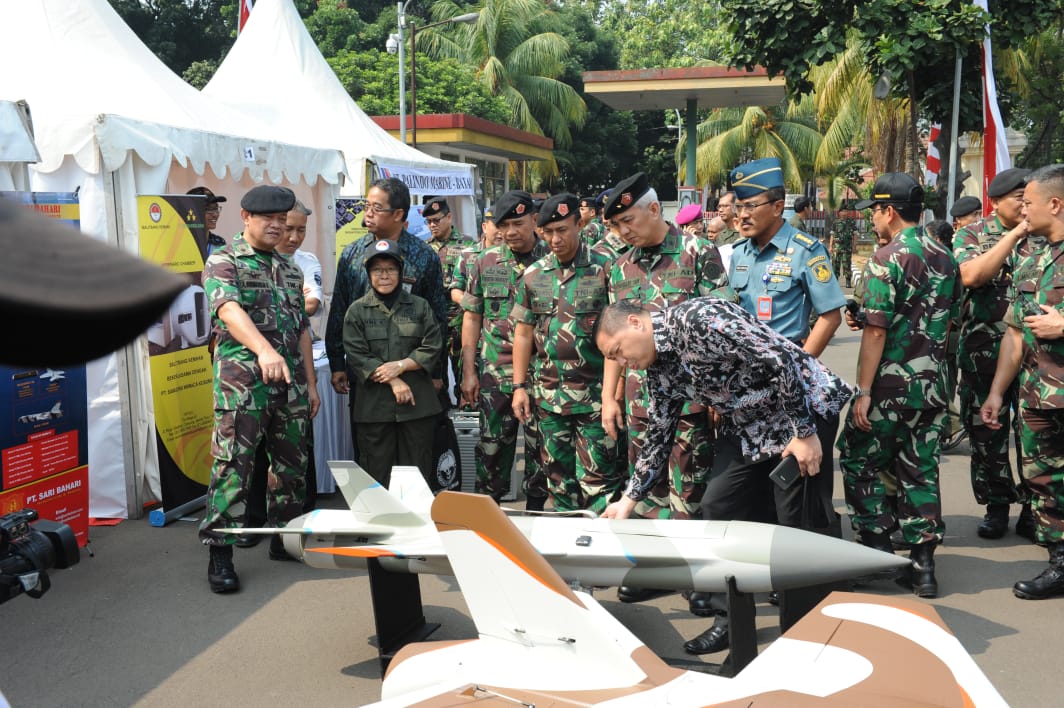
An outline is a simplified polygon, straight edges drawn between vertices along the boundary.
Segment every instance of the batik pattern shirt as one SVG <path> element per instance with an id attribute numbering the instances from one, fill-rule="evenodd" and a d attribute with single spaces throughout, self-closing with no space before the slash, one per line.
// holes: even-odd
<path id="1" fill-rule="evenodd" d="M 655 473 L 665 468 L 685 401 L 710 406 L 722 416 L 720 434 L 738 439 L 743 456 L 755 462 L 780 453 L 793 438 L 816 435 L 816 416 L 837 415 L 852 396 L 852 389 L 814 357 L 765 325 L 738 305 L 715 297 L 692 299 L 662 311 L 650 313 L 657 357 L 646 373 L 649 427 L 625 495 L 637 501 L 642 500 L 653 486 Z"/>

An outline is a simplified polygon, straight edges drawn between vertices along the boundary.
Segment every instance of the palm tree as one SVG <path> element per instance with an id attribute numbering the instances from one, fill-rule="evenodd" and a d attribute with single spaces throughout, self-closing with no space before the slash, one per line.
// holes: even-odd
<path id="1" fill-rule="evenodd" d="M 707 184 L 714 187 L 724 184 L 728 172 L 737 165 L 753 159 L 772 157 L 780 158 L 786 187 L 792 191 L 801 191 L 805 181 L 813 175 L 811 169 L 822 138 L 816 127 L 815 117 L 808 101 L 768 107 L 722 108 L 713 110 L 707 119 L 698 125 L 698 147 L 696 153 L 696 172 L 699 184 Z M 684 169 L 682 142 L 676 153 L 681 175 Z"/>
<path id="2" fill-rule="evenodd" d="M 582 125 L 586 117 L 586 105 L 575 89 L 559 80 L 569 53 L 569 43 L 558 33 L 537 31 L 541 21 L 549 12 L 545 4 L 537 0 L 484 0 L 476 24 L 453 27 L 445 32 L 429 30 L 418 36 L 418 48 L 438 58 L 451 57 L 474 67 L 479 81 L 494 95 L 503 97 L 510 109 L 510 126 L 534 133 L 549 136 L 563 149 L 571 145 L 571 127 Z M 440 20 L 460 15 L 465 10 L 449 0 L 445 0 L 433 6 L 433 19 Z"/>

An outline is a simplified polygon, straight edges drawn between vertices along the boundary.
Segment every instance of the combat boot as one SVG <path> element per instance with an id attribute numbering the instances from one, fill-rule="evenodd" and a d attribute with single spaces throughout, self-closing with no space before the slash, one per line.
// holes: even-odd
<path id="1" fill-rule="evenodd" d="M 526 511 L 544 511 L 547 498 L 538 496 L 526 496 Z"/>
<path id="2" fill-rule="evenodd" d="M 1033 542 L 1036 542 L 1036 525 L 1033 513 L 1029 502 L 1023 504 L 1019 517 L 1016 523 L 1015 530 L 1016 534 Z"/>
<path id="3" fill-rule="evenodd" d="M 894 555 L 894 547 L 889 533 L 885 532 L 877 533 L 866 530 L 859 530 L 856 539 L 860 544 L 870 548 Z M 899 571 L 892 569 L 880 571 L 853 579 L 856 586 L 862 586 L 874 581 L 896 579 Z"/>
<path id="4" fill-rule="evenodd" d="M 1022 599 L 1039 600 L 1064 594 L 1064 543 L 1058 542 L 1049 546 L 1049 567 L 1032 580 L 1020 581 L 1015 584 L 1013 590 L 1015 596 Z"/>
<path id="5" fill-rule="evenodd" d="M 235 571 L 232 559 L 233 555 L 233 549 L 231 545 L 212 545 L 208 545 L 209 549 L 208 580 L 212 592 L 219 593 L 232 592 L 239 589 L 239 579 Z"/>
<path id="6" fill-rule="evenodd" d="M 915 595 L 922 598 L 936 598 L 938 593 L 938 584 L 934 574 L 935 566 L 933 557 L 936 543 L 924 543 L 913 546 L 910 552 L 911 566 L 909 570 L 909 583 Z"/>
<path id="7" fill-rule="evenodd" d="M 977 528 L 977 532 L 980 537 L 988 539 L 998 539 L 1003 537 L 1008 530 L 1009 522 L 1009 504 L 989 504 L 985 515 L 982 521 Z"/>
<path id="8" fill-rule="evenodd" d="M 297 559 L 290 555 L 284 547 L 282 536 L 276 535 L 271 538 L 268 556 L 270 560 L 279 561 L 296 561 Z"/>

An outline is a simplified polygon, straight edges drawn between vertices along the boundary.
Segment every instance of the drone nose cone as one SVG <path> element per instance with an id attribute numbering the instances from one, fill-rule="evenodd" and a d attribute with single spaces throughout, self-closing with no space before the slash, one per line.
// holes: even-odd
<path id="1" fill-rule="evenodd" d="M 784 589 L 801 587 L 850 579 L 878 572 L 900 568 L 910 564 L 908 559 L 835 538 L 780 526 L 775 528 L 770 549 L 770 571 L 773 589 Z"/>

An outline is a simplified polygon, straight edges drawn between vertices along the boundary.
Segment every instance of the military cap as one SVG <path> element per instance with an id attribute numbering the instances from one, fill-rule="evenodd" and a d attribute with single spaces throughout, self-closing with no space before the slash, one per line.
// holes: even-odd
<path id="1" fill-rule="evenodd" d="M 854 208 L 858 210 L 866 209 L 877 203 L 922 204 L 924 193 L 922 187 L 909 174 L 895 172 L 883 174 L 875 183 L 870 198 L 859 201 Z"/>
<path id="2" fill-rule="evenodd" d="M 595 198 L 595 203 L 599 212 L 600 212 L 604 209 L 605 205 L 608 200 L 612 190 L 610 189 L 606 189 L 599 193 Z"/>
<path id="3" fill-rule="evenodd" d="M 398 242 L 386 239 L 381 239 L 373 243 L 367 250 L 364 256 L 364 267 L 368 271 L 373 260 L 380 258 L 391 258 L 397 262 L 401 272 L 403 267 L 403 260 Z"/>
<path id="4" fill-rule="evenodd" d="M 971 196 L 963 196 L 954 203 L 949 212 L 951 216 L 956 218 L 966 216 L 974 212 L 983 210 L 981 202 L 978 198 Z"/>
<path id="5" fill-rule="evenodd" d="M 251 214 L 270 214 L 288 212 L 295 204 L 296 198 L 293 192 L 286 187 L 273 185 L 259 185 L 248 191 L 241 200 L 240 207 Z"/>
<path id="6" fill-rule="evenodd" d="M 532 209 L 533 213 L 538 214 L 541 209 L 543 205 L 545 200 L 539 198 L 533 197 L 532 200 Z"/>
<path id="7" fill-rule="evenodd" d="M 0 352 L 0 364 L 23 366 L 64 366 L 96 359 L 126 344 L 156 322 L 177 295 L 189 286 L 187 279 L 126 252 L 86 236 L 68 224 L 34 214 L 33 208 L 0 198 L 0 248 L 5 255 L 0 261 L 0 314 L 9 332 L 18 334 Z"/>
<path id="8" fill-rule="evenodd" d="M 492 221 L 496 224 L 507 219 L 518 218 L 532 214 L 532 196 L 527 191 L 519 190 L 512 190 L 503 194 L 494 204 Z"/>
<path id="9" fill-rule="evenodd" d="M 1010 168 L 998 173 L 991 181 L 987 188 L 986 192 L 987 196 L 996 199 L 1004 196 L 1016 189 L 1025 186 L 1027 179 L 1031 174 L 1031 170 L 1020 168 Z"/>
<path id="10" fill-rule="evenodd" d="M 604 218 L 611 218 L 627 210 L 648 192 L 650 188 L 647 176 L 644 172 L 638 172 L 615 185 L 610 191 L 610 195 L 603 209 Z"/>
<path id="11" fill-rule="evenodd" d="M 743 200 L 751 198 L 771 189 L 784 187 L 781 164 L 778 158 L 764 158 L 740 165 L 732 170 L 729 176 L 731 185 L 737 200 Z"/>
<path id="12" fill-rule="evenodd" d="M 679 210 L 675 218 L 676 225 L 683 226 L 693 222 L 701 218 L 703 213 L 700 205 L 696 204 L 688 204 Z"/>
<path id="13" fill-rule="evenodd" d="M 485 207 L 483 214 L 485 220 L 491 221 L 493 218 L 493 207 Z"/>
<path id="14" fill-rule="evenodd" d="M 544 202 L 537 219 L 537 226 L 542 227 L 550 223 L 570 217 L 579 218 L 579 208 L 581 201 L 575 195 L 568 193 L 561 193 L 550 197 Z"/>
<path id="15" fill-rule="evenodd" d="M 795 212 L 799 213 L 811 206 L 811 201 L 808 197 L 804 196 L 800 196 L 795 199 L 793 207 Z"/>
<path id="16" fill-rule="evenodd" d="M 208 206 L 213 204 L 225 202 L 228 200 L 225 196 L 217 195 L 211 190 L 204 186 L 199 186 L 188 190 L 187 195 L 199 195 L 207 197 L 206 202 Z"/>
<path id="17" fill-rule="evenodd" d="M 422 210 L 422 216 L 427 217 L 441 215 L 445 216 L 450 213 L 450 209 L 445 197 L 434 197 L 426 201 Z"/>
<path id="18" fill-rule="evenodd" d="M 595 210 L 596 213 L 601 211 L 603 205 L 598 201 L 597 197 L 586 196 L 580 198 L 579 207 L 584 208 L 589 208 Z"/>

